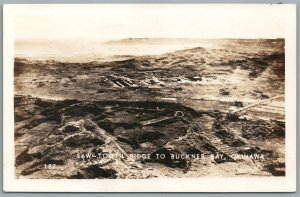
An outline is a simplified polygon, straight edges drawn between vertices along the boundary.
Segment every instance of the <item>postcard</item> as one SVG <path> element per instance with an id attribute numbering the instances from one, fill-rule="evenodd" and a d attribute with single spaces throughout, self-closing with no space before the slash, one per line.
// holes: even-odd
<path id="1" fill-rule="evenodd" d="M 4 191 L 39 192 L 292 192 L 296 189 L 296 5 L 292 4 L 43 4 L 4 5 L 4 63 L 4 127 L 3 131 L 4 165 Z"/>

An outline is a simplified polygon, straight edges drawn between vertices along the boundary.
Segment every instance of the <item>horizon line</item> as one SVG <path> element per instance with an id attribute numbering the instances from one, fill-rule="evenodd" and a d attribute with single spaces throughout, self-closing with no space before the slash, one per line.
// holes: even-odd
<path id="1" fill-rule="evenodd" d="M 264 39 L 266 40 L 285 39 L 284 37 L 275 37 L 271 38 L 261 37 L 254 38 L 242 37 L 235 37 L 237 38 L 229 37 L 212 37 L 208 38 L 194 37 L 193 38 L 189 37 L 127 37 L 125 38 L 120 38 L 112 39 L 114 38 L 102 39 L 91 39 L 75 38 L 71 38 L 67 39 L 59 38 L 52 39 L 42 38 L 15 38 L 14 41 L 35 40 L 54 41 L 86 41 L 84 40 L 89 41 L 117 41 L 133 39 L 204 39 L 202 40 L 209 39 L 216 39 L 214 40 L 220 39 L 235 40 L 235 39 L 254 40 Z"/>

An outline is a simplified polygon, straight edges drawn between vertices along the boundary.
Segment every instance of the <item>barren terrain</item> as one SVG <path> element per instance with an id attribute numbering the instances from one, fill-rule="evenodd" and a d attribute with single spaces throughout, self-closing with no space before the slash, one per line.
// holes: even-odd
<path id="1" fill-rule="evenodd" d="M 153 55 L 117 55 L 104 58 L 78 62 L 44 59 L 16 57 L 14 66 L 15 112 L 15 162 L 17 178 L 142 178 L 169 177 L 238 176 L 285 176 L 285 111 L 284 102 L 285 68 L 284 39 L 278 39 L 227 39 L 218 41 L 214 40 L 211 46 L 208 39 L 204 45 Z M 125 44 L 129 46 L 147 42 L 147 39 L 128 39 L 120 41 L 107 43 L 107 45 Z M 104 155 L 122 155 L 119 157 L 104 157 Z M 161 40 L 151 44 L 158 47 Z"/>

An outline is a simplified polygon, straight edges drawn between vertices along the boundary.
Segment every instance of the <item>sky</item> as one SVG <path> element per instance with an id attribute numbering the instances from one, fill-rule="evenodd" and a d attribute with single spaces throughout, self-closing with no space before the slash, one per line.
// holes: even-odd
<path id="1" fill-rule="evenodd" d="M 280 5 L 220 5 L 182 5 L 178 4 L 168 5 L 156 4 L 143 5 L 139 4 L 107 5 L 108 4 L 96 5 L 91 4 L 89 5 L 19 5 L 14 8 L 14 33 L 15 39 L 45 39 L 49 40 L 60 39 L 77 40 L 114 40 L 126 38 L 155 38 L 160 37 L 169 38 L 279 38 L 283 38 L 285 33 L 285 9 Z"/>

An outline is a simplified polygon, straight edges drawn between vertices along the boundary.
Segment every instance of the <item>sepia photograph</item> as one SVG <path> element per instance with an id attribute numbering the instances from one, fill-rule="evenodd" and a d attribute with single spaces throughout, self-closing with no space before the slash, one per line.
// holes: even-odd
<path id="1" fill-rule="evenodd" d="M 296 6 L 272 4 L 184 5 L 151 4 L 89 5 L 5 5 L 4 10 L 4 64 L 7 79 L 7 107 L 9 113 L 3 140 L 6 157 L 3 164 L 9 169 L 5 173 L 11 180 L 44 184 L 42 180 L 65 181 L 88 179 L 94 184 L 111 183 L 127 180 L 138 180 L 148 186 L 151 181 L 158 183 L 162 180 L 191 182 L 211 178 L 223 182 L 234 179 L 242 184 L 241 180 L 248 179 L 246 185 L 258 179 L 261 185 L 265 179 L 274 183 L 269 187 L 266 182 L 265 190 L 281 184 L 280 191 L 291 191 L 295 186 L 295 138 L 296 132 L 295 111 L 292 106 L 295 102 L 295 47 Z M 136 191 L 115 186 L 94 189 L 104 191 Z M 231 185 L 221 191 L 243 191 L 243 187 Z M 211 186 L 206 188 L 193 188 L 198 191 L 219 191 Z M 144 191 L 162 191 L 159 186 L 147 187 Z M 262 191 L 264 187 L 260 186 L 246 191 Z M 49 185 L 45 191 L 56 190 Z M 183 187 L 181 191 L 189 191 L 188 187 Z M 167 191 L 177 191 L 170 186 Z M 37 190 L 32 186 L 31 191 Z"/>

